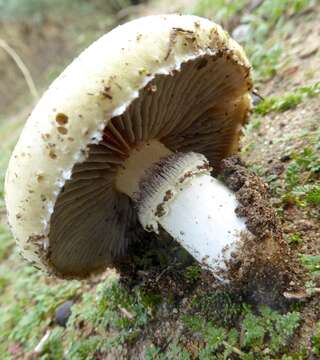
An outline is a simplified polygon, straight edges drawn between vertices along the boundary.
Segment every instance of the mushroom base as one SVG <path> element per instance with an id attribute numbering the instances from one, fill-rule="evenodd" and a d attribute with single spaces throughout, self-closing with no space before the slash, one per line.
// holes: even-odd
<path id="1" fill-rule="evenodd" d="M 160 226 L 186 249 L 203 267 L 221 275 L 226 268 L 226 263 L 230 261 L 230 256 L 240 245 L 241 233 L 248 233 L 244 220 L 238 217 L 235 212 L 238 203 L 233 192 L 216 179 L 210 176 L 211 169 L 207 160 L 203 155 L 192 153 L 172 153 L 156 140 L 138 148 L 131 153 L 117 177 L 117 186 L 119 190 L 123 189 L 135 202 L 140 222 L 145 230 L 158 233 Z M 169 154 L 158 159 L 161 155 Z"/>
<path id="2" fill-rule="evenodd" d="M 232 253 L 238 249 L 242 243 L 242 236 L 248 235 L 249 236 L 244 219 L 237 216 L 235 210 L 239 205 L 234 194 L 219 181 L 207 174 L 201 174 L 190 180 L 177 194 L 169 206 L 168 213 L 158 219 L 159 224 L 174 238 L 205 268 L 213 272 L 222 279 L 228 280 L 223 274 L 231 257 Z"/>
<path id="3" fill-rule="evenodd" d="M 178 243 L 172 240 L 163 229 L 159 227 L 160 238 L 146 234 L 141 240 L 130 245 L 126 256 L 118 260 L 115 266 L 122 276 L 122 280 L 130 286 L 134 286 L 141 280 L 146 287 L 164 294 L 174 292 L 177 296 L 192 287 L 202 288 L 206 292 L 222 286 L 235 293 L 237 297 L 242 296 L 246 301 L 256 304 L 266 304 L 275 309 L 284 310 L 290 305 L 291 301 L 287 298 L 285 293 L 293 294 L 305 292 L 304 285 L 308 278 L 298 259 L 291 252 L 282 236 L 281 225 L 269 201 L 266 187 L 258 177 L 248 171 L 238 158 L 234 157 L 222 161 L 222 177 L 225 184 L 234 192 L 239 204 L 236 213 L 246 218 L 246 226 L 250 229 L 250 233 L 242 233 L 238 242 L 238 248 L 234 250 L 224 270 L 218 271 L 218 277 L 228 278 L 228 282 L 217 281 L 217 272 L 204 271 L 196 277 L 200 281 L 194 280 L 190 283 L 189 278 L 185 276 L 186 270 L 192 263 L 192 259 Z"/>

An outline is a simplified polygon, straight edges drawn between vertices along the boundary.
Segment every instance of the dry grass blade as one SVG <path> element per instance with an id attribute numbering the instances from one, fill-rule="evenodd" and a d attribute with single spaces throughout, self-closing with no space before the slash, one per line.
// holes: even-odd
<path id="1" fill-rule="evenodd" d="M 0 48 L 2 48 L 14 61 L 22 73 L 27 84 L 31 94 L 35 101 L 36 102 L 38 101 L 39 97 L 36 87 L 29 70 L 21 58 L 16 52 L 13 48 L 8 45 L 7 42 L 0 38 Z"/>

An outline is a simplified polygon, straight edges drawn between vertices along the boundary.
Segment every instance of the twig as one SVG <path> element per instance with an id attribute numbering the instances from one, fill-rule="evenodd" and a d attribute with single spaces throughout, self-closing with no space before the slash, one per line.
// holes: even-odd
<path id="1" fill-rule="evenodd" d="M 33 97 L 35 101 L 38 101 L 39 97 L 35 84 L 31 76 L 31 74 L 29 70 L 21 58 L 16 52 L 15 50 L 8 45 L 6 41 L 0 38 L 0 48 L 2 48 L 14 61 L 22 73 L 27 84 L 29 88 L 30 92 Z"/>
<path id="2" fill-rule="evenodd" d="M 304 300 L 320 294 L 320 288 L 313 288 L 311 292 L 310 293 L 306 291 L 296 292 L 285 292 L 283 293 L 284 297 L 290 300 Z"/>
<path id="3" fill-rule="evenodd" d="M 233 352 L 240 356 L 245 357 L 246 353 L 243 352 L 239 349 L 234 346 L 230 345 L 228 342 L 224 341 L 222 341 L 222 343 L 225 347 L 230 349 Z"/>
<path id="4" fill-rule="evenodd" d="M 265 100 L 263 96 L 260 94 L 259 93 L 257 89 L 253 89 L 252 92 L 252 94 L 256 96 L 261 100 L 263 100 L 261 101 Z"/>
<path id="5" fill-rule="evenodd" d="M 119 310 L 123 313 L 123 315 L 129 319 L 129 320 L 133 320 L 134 319 L 134 315 L 124 308 L 119 305 L 118 306 Z"/>
<path id="6" fill-rule="evenodd" d="M 158 282 L 163 275 L 169 270 L 173 267 L 171 266 L 166 267 L 163 271 L 162 269 L 161 273 L 156 277 L 156 282 Z"/>
<path id="7" fill-rule="evenodd" d="M 313 174 L 312 170 L 311 172 L 310 170 L 306 175 L 302 181 L 302 185 L 306 185 L 306 184 L 310 178 Z"/>
<path id="8" fill-rule="evenodd" d="M 51 330 L 47 330 L 45 334 L 35 348 L 34 351 L 35 354 L 41 354 L 43 351 L 45 345 L 51 333 Z"/>

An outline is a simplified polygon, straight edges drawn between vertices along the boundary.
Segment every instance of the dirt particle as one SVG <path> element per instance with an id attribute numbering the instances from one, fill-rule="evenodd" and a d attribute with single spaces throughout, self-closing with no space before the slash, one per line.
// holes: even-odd
<path id="1" fill-rule="evenodd" d="M 45 238 L 45 236 L 41 235 L 34 235 L 30 236 L 27 240 L 27 243 L 40 244 L 41 246 Z"/>
<path id="2" fill-rule="evenodd" d="M 162 203 L 158 205 L 156 209 L 155 216 L 160 217 L 164 216 L 166 212 L 165 209 L 164 204 Z"/>
<path id="3" fill-rule="evenodd" d="M 278 163 L 273 164 L 269 171 L 266 172 L 267 175 L 277 175 L 277 176 L 281 175 L 284 171 L 284 165 L 280 162 L 276 162 Z"/>
<path id="4" fill-rule="evenodd" d="M 147 91 L 150 93 L 155 93 L 157 90 L 157 86 L 155 84 L 151 84 L 151 85 L 147 87 Z"/>
<path id="5" fill-rule="evenodd" d="M 110 94 L 111 87 L 110 86 L 106 86 L 103 88 L 102 95 L 102 96 L 110 100 L 114 99 L 113 98 Z"/>
<path id="6" fill-rule="evenodd" d="M 89 133 L 89 129 L 88 128 L 84 128 L 83 130 L 82 128 L 82 135 L 87 136 Z"/>
<path id="7" fill-rule="evenodd" d="M 139 75 L 145 75 L 147 71 L 145 68 L 140 68 L 142 69 L 139 69 L 138 73 L 139 71 Z"/>
<path id="8" fill-rule="evenodd" d="M 68 116 L 63 113 L 58 113 L 56 116 L 56 122 L 60 125 L 62 126 L 67 124 L 68 122 L 68 118 L 69 120 Z"/>
<path id="9" fill-rule="evenodd" d="M 203 165 L 199 165 L 197 166 L 197 170 L 202 171 L 211 171 L 212 169 L 212 167 L 208 164 L 210 163 L 204 163 Z"/>
<path id="10" fill-rule="evenodd" d="M 191 178 L 193 176 L 193 172 L 191 171 L 187 171 L 183 176 L 179 178 L 179 183 L 183 183 L 187 178 Z"/>
<path id="11" fill-rule="evenodd" d="M 181 28 L 177 28 L 173 27 L 170 33 L 168 50 L 165 57 L 164 56 L 164 61 L 168 60 L 168 59 L 172 53 L 174 47 L 177 41 L 177 38 L 179 35 L 184 37 L 187 41 L 193 43 L 191 44 L 196 44 L 196 39 L 194 31 Z M 189 45 L 187 44 L 186 44 L 184 45 Z"/>
<path id="12" fill-rule="evenodd" d="M 50 138 L 50 134 L 46 133 L 42 134 L 41 135 L 42 139 L 45 141 L 49 140 Z"/>
<path id="13" fill-rule="evenodd" d="M 170 200 L 173 196 L 173 192 L 171 190 L 167 190 L 163 199 L 164 202 L 166 202 Z"/>
<path id="14" fill-rule="evenodd" d="M 60 134 L 65 135 L 68 133 L 68 129 L 62 126 L 59 126 L 57 129 Z"/>
<path id="15" fill-rule="evenodd" d="M 154 231 L 154 227 L 152 225 L 148 224 L 146 226 L 146 230 L 149 232 L 153 232 Z"/>
<path id="16" fill-rule="evenodd" d="M 280 158 L 281 163 L 282 162 L 287 162 L 291 160 L 291 156 L 288 154 L 286 154 L 284 155 Z"/>
<path id="17" fill-rule="evenodd" d="M 36 179 L 38 183 L 39 181 L 39 183 L 43 181 L 44 179 L 44 175 L 42 173 L 38 173 L 37 175 L 36 173 Z"/>
<path id="18" fill-rule="evenodd" d="M 53 149 L 50 149 L 49 152 L 49 157 L 52 159 L 56 159 L 57 157 L 57 156 Z"/>
<path id="19" fill-rule="evenodd" d="M 195 28 L 199 30 L 201 25 L 199 21 L 195 21 L 194 24 Z"/>
<path id="20" fill-rule="evenodd" d="M 205 58 L 204 58 L 200 60 L 197 66 L 197 70 L 200 70 L 207 66 L 208 62 L 209 61 Z"/>

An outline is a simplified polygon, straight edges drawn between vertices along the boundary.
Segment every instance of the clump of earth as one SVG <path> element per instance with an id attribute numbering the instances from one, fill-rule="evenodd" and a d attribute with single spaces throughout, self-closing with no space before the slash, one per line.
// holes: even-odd
<path id="1" fill-rule="evenodd" d="M 241 245 L 229 264 L 230 286 L 237 288 L 249 300 L 258 304 L 265 304 L 272 307 L 281 308 L 287 304 L 287 298 L 283 294 L 295 294 L 303 292 L 306 275 L 297 258 L 291 251 L 283 237 L 280 220 L 271 204 L 266 184 L 256 175 L 247 169 L 239 157 L 232 157 L 222 161 L 221 172 L 222 179 L 229 188 L 235 192 L 239 205 L 236 211 L 237 215 L 246 219 L 246 224 L 250 234 L 244 233 L 241 237 Z"/>

